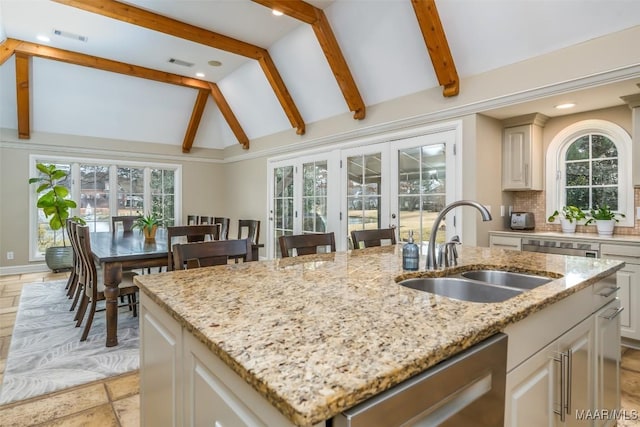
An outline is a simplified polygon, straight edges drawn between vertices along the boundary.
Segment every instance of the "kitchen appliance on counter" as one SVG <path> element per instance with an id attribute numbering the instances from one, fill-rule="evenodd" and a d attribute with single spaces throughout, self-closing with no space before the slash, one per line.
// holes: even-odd
<path id="1" fill-rule="evenodd" d="M 532 238 L 522 239 L 521 251 L 527 251 L 554 254 L 568 255 L 595 258 L 600 258 L 600 247 L 599 243 L 591 242 L 563 241 L 550 239 Z"/>
<path id="2" fill-rule="evenodd" d="M 499 333 L 451 358 L 446 360 L 392 388 L 340 414 L 333 419 L 333 427 L 389 427 L 412 426 L 455 426 L 468 425 L 469 420 L 474 420 L 474 427 L 503 425 L 506 376 L 507 335 Z"/>
<path id="3" fill-rule="evenodd" d="M 533 212 L 512 212 L 510 216 L 510 228 L 513 230 L 533 230 L 535 227 L 535 218 Z"/>

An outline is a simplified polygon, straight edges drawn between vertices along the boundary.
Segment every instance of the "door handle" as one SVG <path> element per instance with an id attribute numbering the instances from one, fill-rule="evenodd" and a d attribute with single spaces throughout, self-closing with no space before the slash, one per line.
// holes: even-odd
<path id="1" fill-rule="evenodd" d="M 611 320 L 618 316 L 624 309 L 624 307 L 617 307 L 612 314 L 608 315 L 603 315 L 605 314 L 600 315 L 600 317 L 606 320 Z"/>
<path id="2" fill-rule="evenodd" d="M 607 292 L 598 293 L 598 295 L 602 296 L 602 297 L 606 298 L 612 295 L 617 292 L 620 288 L 621 287 L 608 287 L 609 291 Z"/>

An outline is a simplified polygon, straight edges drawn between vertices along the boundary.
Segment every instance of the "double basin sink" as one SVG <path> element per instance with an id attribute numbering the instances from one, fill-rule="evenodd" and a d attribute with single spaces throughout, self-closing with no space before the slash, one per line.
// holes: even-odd
<path id="1" fill-rule="evenodd" d="M 508 271 L 485 269 L 481 269 L 462 272 L 443 277 L 427 277 L 413 278 L 402 280 L 398 284 L 410 288 L 464 301 L 487 303 L 496 302 L 501 302 L 518 295 L 526 291 L 545 284 L 556 279 L 545 276 Z"/>

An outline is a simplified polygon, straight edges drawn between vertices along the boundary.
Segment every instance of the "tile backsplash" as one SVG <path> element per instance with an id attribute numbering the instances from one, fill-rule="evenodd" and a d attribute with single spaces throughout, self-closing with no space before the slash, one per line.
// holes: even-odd
<path id="1" fill-rule="evenodd" d="M 520 211 L 533 212 L 535 216 L 536 222 L 535 231 L 555 231 L 560 232 L 561 228 L 560 224 L 548 224 L 546 221 L 546 195 L 544 191 L 526 191 L 522 192 L 513 192 L 513 211 Z M 614 230 L 614 234 L 625 235 L 640 235 L 640 220 L 635 218 L 633 227 L 616 226 Z M 576 231 L 587 233 L 596 233 L 596 229 L 595 225 L 585 226 L 578 225 Z M 640 188 L 634 188 L 634 207 L 640 207 Z"/>

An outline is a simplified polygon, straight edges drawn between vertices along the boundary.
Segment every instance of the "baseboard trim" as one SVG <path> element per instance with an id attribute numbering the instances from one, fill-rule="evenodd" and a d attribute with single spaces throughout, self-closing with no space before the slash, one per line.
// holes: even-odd
<path id="1" fill-rule="evenodd" d="M 45 263 L 39 264 L 32 264 L 17 266 L 4 267 L 0 267 L 0 276 L 12 275 L 30 273 L 34 273 L 50 271 L 48 267 L 47 267 Z"/>

